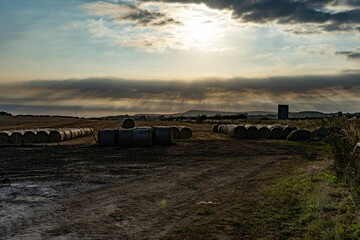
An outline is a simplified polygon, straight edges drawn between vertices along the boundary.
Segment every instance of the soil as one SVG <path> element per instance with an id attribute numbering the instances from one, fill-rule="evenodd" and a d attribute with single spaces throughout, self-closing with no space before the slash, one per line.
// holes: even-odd
<path id="1" fill-rule="evenodd" d="M 97 147 L 94 135 L 54 145 L 7 146 L 0 147 L 0 219 L 0 239 L 204 239 L 277 239 L 285 225 L 269 222 L 266 226 L 258 227 L 252 213 L 262 211 L 265 204 L 256 204 L 265 201 L 262 189 L 272 185 L 274 179 L 285 174 L 291 174 L 293 170 L 307 162 L 309 157 L 301 146 L 283 141 L 255 140 L 234 140 L 225 135 L 211 132 L 211 124 L 206 124 L 142 122 L 138 125 L 187 125 L 193 129 L 193 138 L 189 140 L 177 140 L 173 145 L 163 147 L 139 148 Z M 11 129 L 43 127 L 82 127 L 89 126 L 95 129 L 118 127 L 120 122 L 77 119 L 18 117 L 1 117 L 0 122 L 0 130 Z M 290 216 L 288 222 L 292 221 Z"/>

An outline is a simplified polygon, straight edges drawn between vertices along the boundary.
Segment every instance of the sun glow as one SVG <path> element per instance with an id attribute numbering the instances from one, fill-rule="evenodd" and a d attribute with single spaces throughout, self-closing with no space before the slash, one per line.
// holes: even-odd
<path id="1" fill-rule="evenodd" d="M 144 3 L 139 7 L 149 10 L 157 9 L 160 12 L 172 13 L 168 16 L 174 19 L 180 24 L 166 26 L 162 29 L 158 29 L 158 31 L 163 31 L 168 33 L 167 37 L 167 41 L 172 48 L 187 49 L 192 49 L 208 51 L 215 51 L 224 50 L 226 45 L 224 42 L 226 36 L 226 32 L 234 25 L 234 22 L 229 11 L 223 11 L 211 9 L 204 4 L 186 4 L 176 3 L 172 4 Z"/>
<path id="2" fill-rule="evenodd" d="M 182 40 L 184 45 L 190 48 L 194 48 L 206 50 L 217 50 L 221 49 L 221 41 L 225 34 L 225 29 L 222 22 L 215 17 L 206 12 L 205 9 L 184 9 L 179 11 L 179 17 L 183 25 L 179 26 L 179 36 Z"/>

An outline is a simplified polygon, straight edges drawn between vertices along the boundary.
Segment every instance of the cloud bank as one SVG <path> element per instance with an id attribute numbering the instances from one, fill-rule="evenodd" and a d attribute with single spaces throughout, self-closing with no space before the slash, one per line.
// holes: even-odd
<path id="1" fill-rule="evenodd" d="M 356 0 L 254 0 L 245 0 L 241 1 L 237 0 L 141 0 L 144 2 L 148 2 L 187 3 L 203 3 L 212 8 L 222 10 L 226 9 L 232 11 L 233 18 L 238 19 L 243 22 L 250 22 L 263 24 L 272 22 L 280 24 L 286 24 L 294 26 L 293 32 L 299 32 L 300 27 L 296 27 L 296 25 L 307 25 L 308 32 L 313 32 L 319 29 L 326 31 L 360 31 L 360 3 Z"/>
<path id="2" fill-rule="evenodd" d="M 0 88 L 8 90 L 0 93 L 0 107 L 10 109 L 40 109 L 44 112 L 50 112 L 64 110 L 72 111 L 75 109 L 87 112 L 91 115 L 98 115 L 103 112 L 114 113 L 164 113 L 185 111 L 191 109 L 226 110 L 231 111 L 264 110 L 276 110 L 277 103 L 285 103 L 290 104 L 293 111 L 308 110 L 318 110 L 327 112 L 340 111 L 356 112 L 360 110 L 360 73 L 344 74 L 329 76 L 304 76 L 259 78 L 255 79 L 245 78 L 218 79 L 213 78 L 189 81 L 179 80 L 168 81 L 160 80 L 132 80 L 113 78 L 99 78 L 31 81 L 14 84 L 1 84 Z"/>

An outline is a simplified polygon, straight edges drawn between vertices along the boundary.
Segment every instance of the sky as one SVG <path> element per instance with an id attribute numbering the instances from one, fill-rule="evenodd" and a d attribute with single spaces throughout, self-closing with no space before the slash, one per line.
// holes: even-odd
<path id="1" fill-rule="evenodd" d="M 0 0 L 0 111 L 7 111 L 16 114 L 36 114 L 92 116 L 144 113 L 175 113 L 195 109 L 238 112 L 255 111 L 277 111 L 277 104 L 290 104 L 290 111 L 360 112 L 360 0 L 352 0 L 159 0 L 155 1 L 141 0 Z"/>

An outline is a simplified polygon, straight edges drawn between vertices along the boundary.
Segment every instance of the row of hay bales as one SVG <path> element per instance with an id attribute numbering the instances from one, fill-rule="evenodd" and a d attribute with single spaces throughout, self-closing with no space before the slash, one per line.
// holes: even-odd
<path id="1" fill-rule="evenodd" d="M 170 145 L 173 143 L 173 139 L 190 139 L 192 136 L 192 131 L 189 127 L 183 126 L 156 126 L 152 127 L 147 127 L 125 128 L 124 127 L 116 129 L 105 129 L 99 130 L 98 135 L 98 142 L 100 146 L 109 146 L 132 147 L 149 147 L 153 145 Z"/>
<path id="2" fill-rule="evenodd" d="M 84 128 L 52 128 L 32 129 L 14 130 L 0 131 L 0 145 L 15 144 L 19 145 L 20 144 L 48 143 L 55 143 L 69 140 L 93 134 L 93 129 L 89 127 Z"/>
<path id="3" fill-rule="evenodd" d="M 244 139 L 246 138 L 251 139 L 285 139 L 295 141 L 305 141 L 311 139 L 311 132 L 304 130 L 298 130 L 296 127 L 288 125 L 225 125 L 215 124 L 212 128 L 213 132 L 224 133 L 229 135 L 230 137 Z"/>

